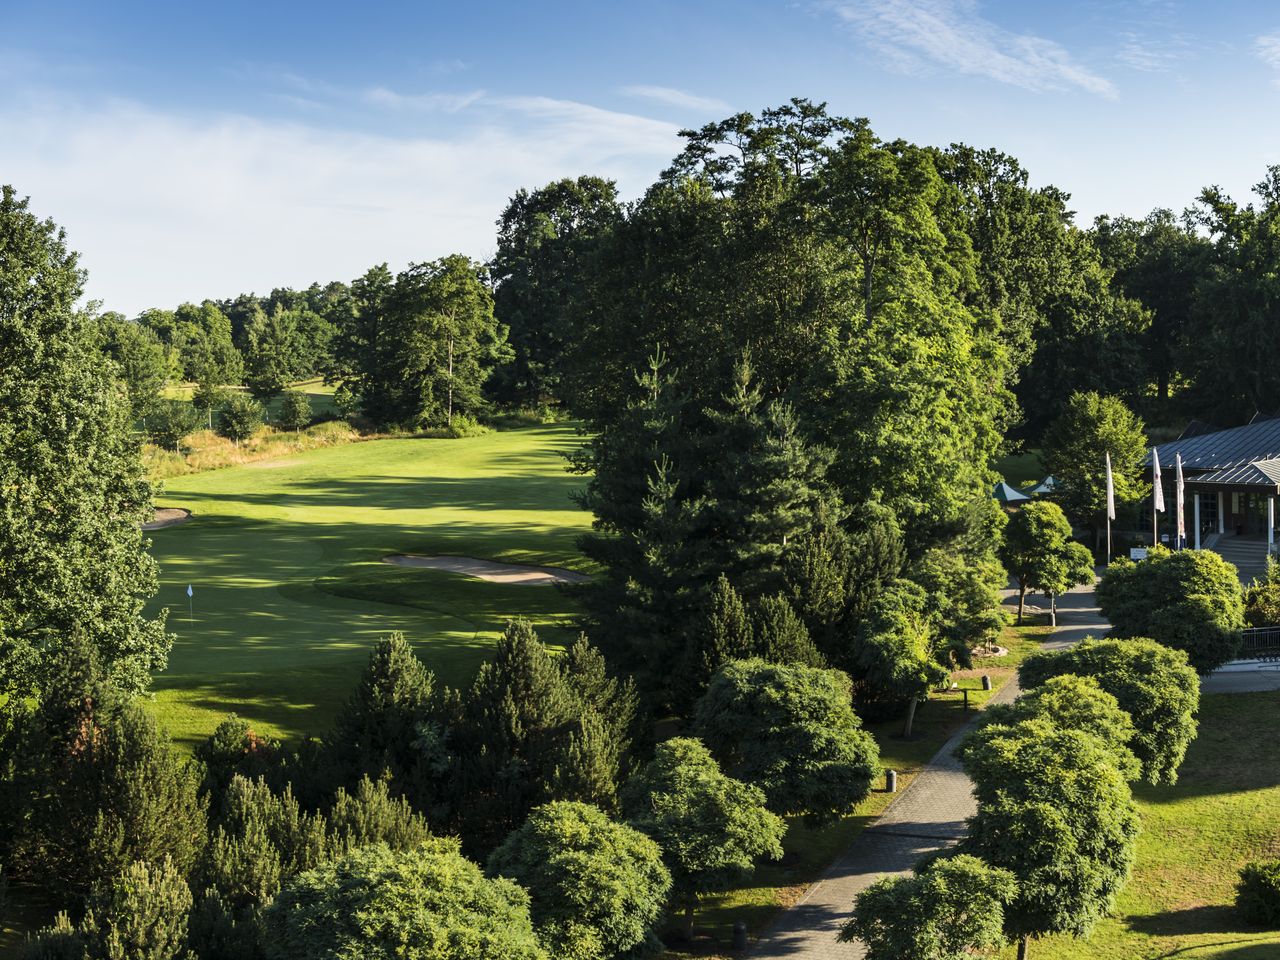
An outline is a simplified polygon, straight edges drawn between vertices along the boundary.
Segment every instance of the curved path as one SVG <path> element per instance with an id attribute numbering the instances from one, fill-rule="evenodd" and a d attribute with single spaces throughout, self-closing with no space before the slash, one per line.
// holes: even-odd
<path id="1" fill-rule="evenodd" d="M 873 824 L 860 833 L 845 852 L 796 904 L 784 911 L 751 952 L 753 958 L 787 958 L 791 960 L 851 960 L 865 956 L 860 944 L 841 944 L 835 939 L 857 894 L 883 875 L 907 873 L 922 856 L 954 844 L 964 835 L 966 818 L 977 812 L 970 783 L 954 754 L 957 746 L 969 729 L 968 725 L 955 733 L 908 787 Z M 1043 649 L 1062 649 L 1089 635 L 1103 636 L 1110 628 L 1096 606 L 1092 584 L 1059 598 L 1058 625 L 1052 640 L 1043 644 Z M 1020 692 L 1015 675 L 989 702 L 1004 703 L 1013 700 Z"/>

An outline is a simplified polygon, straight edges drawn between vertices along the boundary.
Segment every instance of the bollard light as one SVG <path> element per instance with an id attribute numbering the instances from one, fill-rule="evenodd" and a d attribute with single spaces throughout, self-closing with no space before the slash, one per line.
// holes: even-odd
<path id="1" fill-rule="evenodd" d="M 891 769 L 886 771 L 886 784 L 885 788 L 887 793 L 896 793 L 897 787 L 897 772 Z"/>
<path id="2" fill-rule="evenodd" d="M 992 682 L 989 675 L 984 675 L 981 677 L 982 689 L 989 692 L 992 688 Z"/>
<path id="3" fill-rule="evenodd" d="M 735 951 L 742 951 L 746 949 L 748 945 L 747 936 L 747 929 L 745 923 L 741 921 L 734 922 L 732 933 L 731 948 Z"/>

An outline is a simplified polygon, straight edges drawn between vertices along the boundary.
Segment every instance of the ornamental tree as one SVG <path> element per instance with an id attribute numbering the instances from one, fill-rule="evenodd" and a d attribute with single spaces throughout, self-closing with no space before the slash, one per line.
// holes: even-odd
<path id="1" fill-rule="evenodd" d="M 539 940 L 551 956 L 568 960 L 611 960 L 652 939 L 652 929 L 663 912 L 672 881 L 657 843 L 631 826 L 613 822 L 599 808 L 577 802 L 559 801 L 535 809 L 523 825 L 511 833 L 488 859 L 487 874 L 511 878 L 530 892 L 532 917 Z"/>
<path id="2" fill-rule="evenodd" d="M 158 446 L 178 452 L 183 439 L 201 426 L 201 417 L 193 405 L 182 400 L 169 399 L 161 401 L 154 406 L 146 423 L 146 433 L 150 440 Z"/>
<path id="3" fill-rule="evenodd" d="M 1103 614 L 1112 624 L 1111 637 L 1149 637 L 1166 646 L 1186 652 L 1190 665 L 1203 675 L 1230 661 L 1237 651 L 1244 622 L 1243 592 L 1235 567 L 1211 550 L 1172 552 L 1162 547 L 1153 547 L 1144 561 L 1119 560 L 1111 565 L 1097 587 L 1096 595 Z"/>
<path id="4" fill-rule="evenodd" d="M 812 824 L 828 823 L 848 814 L 867 796 L 878 769 L 878 747 L 851 708 L 851 683 L 843 672 L 798 664 L 782 665 L 756 659 L 726 663 L 711 679 L 708 690 L 697 705 L 694 730 L 730 775 L 764 790 L 770 809 L 781 815 L 802 814 Z"/>
<path id="5" fill-rule="evenodd" d="M 529 895 L 509 879 L 487 879 L 478 866 L 462 857 L 456 839 L 432 837 L 410 851 L 394 852 L 384 845 L 367 846 L 298 875 L 286 884 L 263 914 L 263 944 L 268 960 L 312 960 L 317 957 L 359 957 L 365 960 L 399 960 L 408 956 L 421 960 L 548 960 L 536 938 L 529 910 Z"/>
<path id="6" fill-rule="evenodd" d="M 259 401 L 240 393 L 231 393 L 219 411 L 215 421 L 215 429 L 219 435 L 231 440 L 237 445 L 251 438 L 263 424 L 264 410 Z"/>
<path id="7" fill-rule="evenodd" d="M 1002 562 L 1018 583 L 1019 593 L 1017 624 L 1023 624 L 1025 597 L 1028 591 L 1042 591 L 1051 598 L 1051 621 L 1056 627 L 1056 596 L 1093 579 L 1093 559 L 1087 548 L 1071 540 L 1072 528 L 1063 511 L 1054 503 L 1042 500 L 1028 503 L 1014 513 L 1005 529 L 1004 543 L 1000 553 Z"/>
<path id="8" fill-rule="evenodd" d="M 1115 764 L 1113 748 L 1088 732 L 1060 728 L 1039 718 L 1007 727 L 990 725 L 969 736 L 963 750 L 963 766 L 973 781 L 979 806 L 960 849 L 1014 874 L 1018 891 L 1005 907 L 1005 931 L 1008 938 L 1020 941 L 1019 958 L 1026 958 L 1030 939 L 1056 933 L 1084 937 L 1109 910 L 1130 873 L 1140 823 L 1128 784 Z"/>
<path id="9" fill-rule="evenodd" d="M 686 932 L 692 934 L 694 911 L 700 896 L 723 889 L 752 871 L 759 857 L 781 858 L 785 822 L 767 809 L 765 793 L 754 785 L 745 784 L 724 774 L 705 746 L 695 739 L 675 738 L 658 745 L 653 760 L 629 779 L 620 793 L 627 822 L 657 841 L 673 880 L 673 896 L 685 908 Z"/>
<path id="10" fill-rule="evenodd" d="M 881 878 L 857 896 L 852 917 L 844 924 L 838 937 L 839 942 L 861 941 L 866 947 L 866 960 L 969 960 L 975 953 L 1003 945 L 1004 905 L 1015 897 L 1017 886 L 1012 872 L 995 868 L 976 857 L 960 854 L 929 861 L 917 866 L 912 876 Z"/>
<path id="11" fill-rule="evenodd" d="M 285 390 L 281 396 L 278 419 L 283 428 L 297 432 L 308 426 L 312 417 L 311 402 L 306 394 L 297 390 Z"/>
<path id="12" fill-rule="evenodd" d="M 1178 770 L 1190 743 L 1196 737 L 1200 686 L 1195 670 L 1188 663 L 1186 654 L 1145 639 L 1087 639 L 1074 647 L 1058 652 L 1039 652 L 1027 658 L 1019 667 L 1019 680 L 1024 690 L 1030 690 L 1059 675 L 1072 674 L 1093 679 L 1101 689 L 1114 696 L 1119 707 L 1129 715 L 1135 728 L 1128 745 L 1141 763 L 1141 778 L 1152 785 L 1177 783 Z"/>
<path id="13" fill-rule="evenodd" d="M 79 632 L 96 647 L 103 666 L 120 686 L 135 691 L 145 688 L 152 672 L 164 667 L 173 638 L 164 631 L 165 611 L 146 616 L 143 610 L 156 591 L 157 563 L 146 550 L 140 524 L 152 516 L 152 491 L 142 467 L 129 399 L 116 383 L 115 365 L 103 355 L 95 322 L 76 308 L 86 278 L 60 229 L 50 220 L 39 220 L 10 186 L 0 189 L 0 505 L 0 694 L 25 697 L 40 689 L 70 636 Z"/>

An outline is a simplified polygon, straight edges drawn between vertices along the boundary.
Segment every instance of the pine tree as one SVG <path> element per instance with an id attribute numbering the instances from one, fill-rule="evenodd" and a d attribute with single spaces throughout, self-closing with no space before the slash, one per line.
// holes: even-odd
<path id="1" fill-rule="evenodd" d="M 723 664 L 732 660 L 747 659 L 755 655 L 757 650 L 752 620 L 743 601 L 726 576 L 720 574 L 708 598 L 707 609 L 693 640 L 686 649 L 686 655 L 676 680 L 681 692 L 681 713 L 687 712 L 695 701 L 703 692 L 712 674 Z"/>
<path id="2" fill-rule="evenodd" d="M 94 898 L 93 910 L 102 960 L 188 960 L 188 919 L 194 900 L 181 872 L 166 858 L 154 865 L 141 861 L 130 864 L 108 889 Z"/>
<path id="3" fill-rule="evenodd" d="M 795 664 L 822 668 L 826 663 L 814 644 L 805 625 L 785 597 L 780 594 L 762 598 L 754 607 L 752 613 L 754 643 L 757 656 L 766 661 L 779 664 Z"/>
<path id="4" fill-rule="evenodd" d="M 395 851 L 412 848 L 431 835 L 427 822 L 420 814 L 416 813 L 405 798 L 393 795 L 386 780 L 372 781 L 366 776 L 360 782 L 353 795 L 340 787 L 328 815 L 329 833 L 328 848 L 332 855 L 342 855 L 360 847 L 383 842 Z"/>
<path id="5" fill-rule="evenodd" d="M 609 674 L 605 659 L 598 649 L 592 646 L 585 635 L 580 635 L 561 662 L 563 678 L 580 700 L 596 712 L 606 727 L 603 746 L 616 783 L 625 775 L 630 753 L 637 747 L 646 747 L 650 735 L 646 718 L 641 715 L 634 682 L 631 678 L 620 679 Z"/>

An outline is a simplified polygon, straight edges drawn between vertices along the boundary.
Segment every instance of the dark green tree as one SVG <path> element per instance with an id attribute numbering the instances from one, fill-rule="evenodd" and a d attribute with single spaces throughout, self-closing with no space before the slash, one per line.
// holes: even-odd
<path id="1" fill-rule="evenodd" d="M 104 353 L 116 364 L 117 377 L 124 386 L 133 422 L 145 422 L 159 404 L 162 391 L 168 379 L 169 367 L 163 344 L 155 333 L 138 323 L 126 320 L 121 314 L 107 313 L 98 318 Z"/>
<path id="2" fill-rule="evenodd" d="M 414 811 L 404 797 L 392 795 L 387 779 L 373 781 L 364 776 L 353 793 L 348 793 L 345 788 L 339 788 L 327 816 L 329 831 L 328 848 L 332 855 L 340 855 L 371 844 L 384 843 L 393 850 L 411 849 L 429 838 L 431 834 L 425 818 Z"/>
<path id="3" fill-rule="evenodd" d="M 261 427 L 264 419 L 264 409 L 258 401 L 241 393 L 230 393 L 219 412 L 215 422 L 215 429 L 219 435 L 231 440 L 237 445 L 252 438 Z"/>
<path id="4" fill-rule="evenodd" d="M 182 400 L 170 399 L 161 401 L 153 409 L 147 421 L 146 432 L 150 440 L 157 445 L 179 453 L 182 440 L 201 426 L 201 416 L 192 404 Z"/>
<path id="5" fill-rule="evenodd" d="M 778 594 L 762 598 L 751 610 L 751 635 L 753 639 L 754 655 L 772 663 L 818 667 L 825 666 L 825 661 L 814 644 L 804 623 L 795 612 L 785 596 Z"/>
<path id="6" fill-rule="evenodd" d="M 201 794 L 209 798 L 211 811 L 215 818 L 221 816 L 223 796 L 236 774 L 249 781 L 268 776 L 278 764 L 282 752 L 280 743 L 255 733 L 247 721 L 230 714 L 215 729 L 207 739 L 195 747 L 194 754 L 202 769 Z"/>
<path id="7" fill-rule="evenodd" d="M 164 632 L 164 612 L 146 616 L 143 609 L 156 591 L 156 561 L 146 552 L 139 524 L 152 517 L 151 488 L 143 472 L 128 399 L 114 384 L 114 365 L 103 356 L 93 320 L 75 309 L 86 279 L 55 223 L 38 219 L 7 185 L 0 192 L 0 505 L 0 695 L 28 696 L 42 687 L 67 638 L 78 631 L 89 638 L 118 684 L 132 690 L 144 689 L 152 672 L 164 667 L 173 638 Z"/>
<path id="8" fill-rule="evenodd" d="M 1028 591 L 1042 591 L 1051 597 L 1051 621 L 1056 627 L 1056 597 L 1075 586 L 1092 581 L 1094 572 L 1092 556 L 1086 548 L 1070 539 L 1072 534 L 1071 526 L 1061 508 L 1051 502 L 1042 500 L 1025 504 L 1013 514 L 1005 530 L 1005 536 L 1000 555 L 1005 567 L 1019 586 L 1017 624 L 1023 623 L 1025 598 Z"/>
<path id="9" fill-rule="evenodd" d="M 697 740 L 678 738 L 659 744 L 653 760 L 629 779 L 622 790 L 623 809 L 630 824 L 657 841 L 672 877 L 674 898 L 685 908 L 686 930 L 690 934 L 699 897 L 722 889 L 753 870 L 757 860 L 766 855 L 776 860 L 782 856 L 781 840 L 786 830 L 784 821 L 767 809 L 765 795 L 759 788 L 726 776 L 706 748 Z"/>
<path id="10" fill-rule="evenodd" d="M 1231 659 L 1237 651 L 1244 622 L 1243 592 L 1235 567 L 1211 551 L 1172 551 L 1156 546 L 1143 561 L 1118 560 L 1110 566 L 1096 589 L 1099 606 L 1112 625 L 1112 635 L 1119 638 L 1148 637 L 1166 646 L 1186 652 L 1191 666 L 1201 673 L 1208 673 Z"/>
<path id="11" fill-rule="evenodd" d="M 244 368 L 245 383 L 254 398 L 265 400 L 282 393 L 298 372 L 298 334 L 295 316 L 278 306 L 268 315 L 260 310 L 253 318 L 245 330 L 246 346 Z"/>
<path id="12" fill-rule="evenodd" d="M 297 432 L 305 428 L 310 424 L 312 417 L 311 405 L 307 394 L 297 390 L 286 390 L 281 396 L 278 419 L 282 427 Z"/>
<path id="13" fill-rule="evenodd" d="M 1031 689 L 1058 675 L 1072 674 L 1093 679 L 1105 691 L 1115 697 L 1120 708 L 1130 715 L 1136 731 L 1129 745 L 1142 764 L 1142 778 L 1153 785 L 1176 783 L 1179 769 L 1187 749 L 1196 736 L 1200 690 L 1199 679 L 1184 653 L 1145 639 L 1099 640 L 1089 638 L 1066 651 L 1034 653 L 1019 666 L 1019 680 L 1024 689 Z"/>
<path id="14" fill-rule="evenodd" d="M 867 796 L 878 770 L 879 750 L 872 736 L 864 730 L 851 705 L 851 687 L 847 676 L 840 671 L 751 660 L 730 662 L 719 669 L 697 707 L 693 732 L 705 743 L 729 775 L 762 788 L 771 810 L 782 815 L 803 815 L 810 824 L 828 823 L 847 815 Z"/>
<path id="15" fill-rule="evenodd" d="M 173 313 L 172 335 L 168 341 L 176 351 L 184 379 L 193 382 L 211 382 L 223 385 L 237 384 L 242 380 L 243 363 L 240 353 L 234 346 L 230 321 L 212 301 L 205 301 L 199 305 L 188 303 L 180 305 Z"/>
<path id="16" fill-rule="evenodd" d="M 579 960 L 606 960 L 621 956 L 654 940 L 652 931 L 664 910 L 672 879 L 662 860 L 662 851 L 652 839 L 629 826 L 614 822 L 592 805 L 572 802 L 556 802 L 534 809 L 525 823 L 508 836 L 488 859 L 488 875 L 513 879 L 531 894 L 531 914 L 539 940 L 551 956 Z"/>

